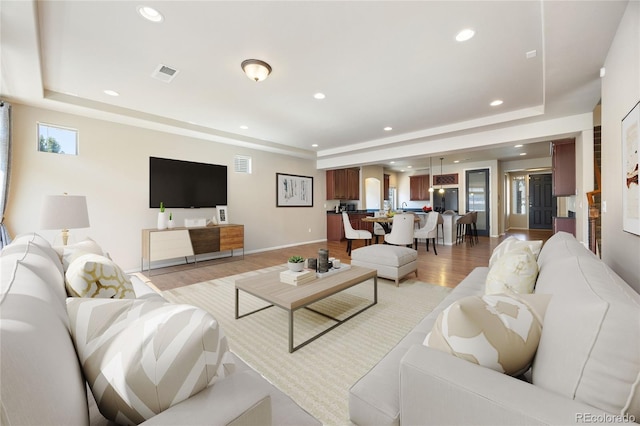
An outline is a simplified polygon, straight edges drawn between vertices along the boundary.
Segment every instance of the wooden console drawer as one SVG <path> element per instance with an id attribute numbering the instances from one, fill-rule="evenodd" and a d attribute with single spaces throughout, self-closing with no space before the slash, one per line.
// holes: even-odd
<path id="1" fill-rule="evenodd" d="M 231 225 L 227 226 L 221 225 L 220 228 L 220 250 L 223 251 L 228 250 L 239 249 L 244 247 L 244 225 Z"/>

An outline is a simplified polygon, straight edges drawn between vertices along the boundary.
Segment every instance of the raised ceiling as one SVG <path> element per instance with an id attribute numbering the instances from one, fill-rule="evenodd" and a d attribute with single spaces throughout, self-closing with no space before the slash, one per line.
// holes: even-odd
<path id="1" fill-rule="evenodd" d="M 371 147 L 397 147 L 397 161 L 422 162 L 428 157 L 416 155 L 404 158 L 403 148 L 414 141 L 473 132 L 488 127 L 592 112 L 600 97 L 599 72 L 627 1 L 261 1 L 251 2 L 239 1 L 18 1 L 2 3 L 2 74 L 0 94 L 8 99 L 122 121 L 134 121 L 204 136 L 209 139 L 319 159 L 366 151 Z M 239 64 L 250 57 L 267 61 L 274 70 L 266 80 L 256 84 L 244 75 Z M 467 150 L 470 156 L 516 157 L 506 144 L 486 150 Z M 160 24 L 147 21 L 136 12 L 141 3 L 156 8 L 165 18 Z M 178 71 L 169 83 L 152 76 L 161 64 Z M 456 32 L 473 27 L 476 36 L 467 42 L 456 42 Z M 444 145 L 429 149 L 430 155 L 451 151 Z M 527 150 L 548 154 L 545 140 L 540 145 Z M 495 98 L 505 101 L 498 107 L 489 106 Z M 327 96 L 323 100 L 313 98 L 318 91 Z M 117 91 L 116 97 L 103 93 L 106 89 Z"/>

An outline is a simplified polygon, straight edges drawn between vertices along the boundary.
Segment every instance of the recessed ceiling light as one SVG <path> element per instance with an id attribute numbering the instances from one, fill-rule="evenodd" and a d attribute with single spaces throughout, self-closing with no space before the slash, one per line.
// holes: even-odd
<path id="1" fill-rule="evenodd" d="M 494 106 L 492 107 L 498 106 L 503 104 L 503 100 L 497 99 L 493 101 L 490 104 L 490 106 Z"/>
<path id="2" fill-rule="evenodd" d="M 407 168 L 412 168 L 412 166 L 410 165 L 408 165 Z"/>
<path id="3" fill-rule="evenodd" d="M 163 16 L 160 12 L 155 9 L 151 7 L 145 6 L 138 6 L 137 10 L 140 15 L 146 19 L 152 22 L 158 23 L 163 21 Z"/>
<path id="4" fill-rule="evenodd" d="M 521 153 L 518 155 L 522 156 L 526 156 L 528 154 L 526 153 Z"/>
<path id="5" fill-rule="evenodd" d="M 317 92 L 319 93 L 316 93 L 312 96 L 316 99 L 321 100 L 326 98 L 326 95 L 323 93 Z"/>
<path id="6" fill-rule="evenodd" d="M 519 148 L 523 147 L 523 144 L 519 144 L 514 146 L 515 148 Z"/>
<path id="7" fill-rule="evenodd" d="M 457 33 L 456 37 L 455 37 L 458 42 L 462 42 L 466 41 L 470 39 L 475 35 L 475 31 L 470 28 L 466 28 L 468 29 L 464 29 Z"/>
<path id="8" fill-rule="evenodd" d="M 392 129 L 392 127 L 388 126 L 386 128 L 385 126 L 383 130 L 386 131 L 391 131 Z"/>
<path id="9" fill-rule="evenodd" d="M 315 143 L 310 146 L 314 147 L 318 147 L 318 144 L 315 144 Z"/>
<path id="10" fill-rule="evenodd" d="M 119 96 L 119 93 L 113 90 L 104 90 L 104 93 L 110 96 Z"/>
<path id="11" fill-rule="evenodd" d="M 239 125 L 240 129 L 246 130 L 250 128 L 246 125 L 241 125 L 240 127 Z"/>
<path id="12" fill-rule="evenodd" d="M 457 164 L 458 162 L 459 164 L 460 160 L 454 160 L 453 162 Z"/>
<path id="13" fill-rule="evenodd" d="M 396 162 L 394 161 L 390 161 L 390 164 L 394 164 Z"/>

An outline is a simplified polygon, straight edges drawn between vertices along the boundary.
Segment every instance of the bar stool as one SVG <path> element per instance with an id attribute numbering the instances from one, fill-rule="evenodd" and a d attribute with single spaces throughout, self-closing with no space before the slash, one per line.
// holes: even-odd
<path id="1" fill-rule="evenodd" d="M 472 221 L 471 228 L 473 236 L 473 239 L 476 244 L 479 243 L 478 237 L 477 226 L 477 220 L 478 212 L 473 210 L 472 215 Z"/>
<path id="2" fill-rule="evenodd" d="M 474 242 L 472 234 L 473 213 L 468 213 L 463 216 L 459 217 L 456 223 L 456 244 L 465 242 L 465 237 L 467 237 L 467 240 L 472 246 Z"/>

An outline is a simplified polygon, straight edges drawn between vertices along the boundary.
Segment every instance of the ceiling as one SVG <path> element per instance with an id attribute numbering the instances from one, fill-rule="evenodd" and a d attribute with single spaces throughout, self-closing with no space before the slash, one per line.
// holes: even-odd
<path id="1" fill-rule="evenodd" d="M 475 132 L 481 129 L 591 112 L 600 99 L 600 71 L 627 1 L 235 1 L 28 1 L 1 1 L 2 27 L 2 73 L 0 93 L 5 99 L 150 127 L 309 158 L 329 158 L 374 147 L 397 147 L 397 164 L 422 167 L 429 162 L 427 155 L 404 156 L 403 148 L 414 141 Z M 525 141 L 538 143 L 515 149 L 512 143 L 455 153 L 443 144 L 428 152 L 435 159 L 446 154 L 448 161 L 517 158 L 524 149 L 529 159 L 549 155 L 548 141 Z M 262 83 L 245 77 L 239 63 L 250 58 L 265 60 L 274 70 Z M 165 17 L 161 23 L 152 23 L 140 17 L 136 7 L 142 4 L 156 8 Z M 179 71 L 170 83 L 151 76 L 161 64 Z M 455 41 L 457 31 L 473 27 L 476 36 L 465 42 Z M 489 106 L 496 98 L 505 101 L 498 107 Z M 103 93 L 108 89 L 120 93 L 114 97 Z M 314 99 L 317 92 L 325 93 L 326 99 Z"/>

